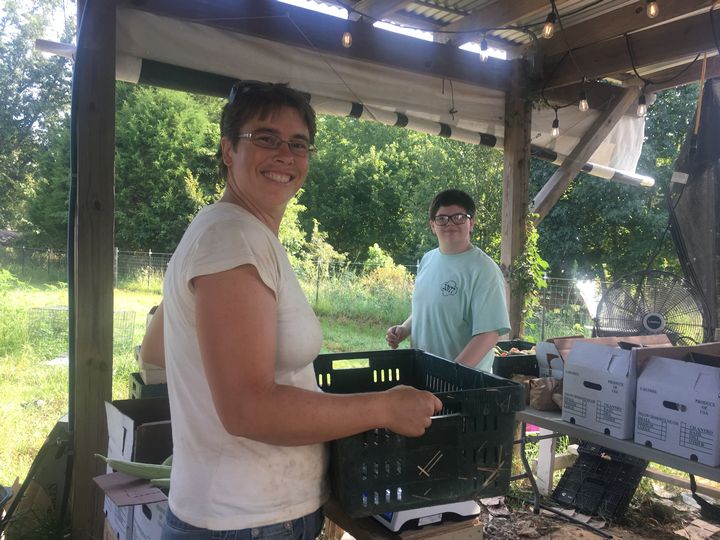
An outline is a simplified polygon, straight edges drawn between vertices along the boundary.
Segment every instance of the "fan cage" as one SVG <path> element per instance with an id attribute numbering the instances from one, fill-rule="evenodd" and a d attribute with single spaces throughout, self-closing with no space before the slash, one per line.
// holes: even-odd
<path id="1" fill-rule="evenodd" d="M 616 337 L 661 334 L 666 334 L 673 345 L 692 345 L 702 343 L 710 339 L 707 312 L 702 298 L 687 280 L 672 273 L 661 271 L 647 271 L 627 275 L 614 282 L 602 296 L 597 309 L 594 334 L 599 337 L 612 336 Z"/>

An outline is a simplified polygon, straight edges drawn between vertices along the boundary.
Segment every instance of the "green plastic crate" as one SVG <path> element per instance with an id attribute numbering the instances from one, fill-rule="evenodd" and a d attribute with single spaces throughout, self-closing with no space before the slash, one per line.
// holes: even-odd
<path id="1" fill-rule="evenodd" d="M 153 384 L 144 384 L 139 372 L 131 373 L 130 384 L 130 398 L 135 399 L 157 397 L 167 397 L 168 393 L 167 384 L 163 383 Z"/>
<path id="2" fill-rule="evenodd" d="M 334 441 L 331 445 L 331 481 L 333 494 L 351 518 L 468 500 L 480 496 L 493 496 L 507 493 L 511 469 L 515 412 L 524 409 L 523 388 L 517 383 L 463 366 L 417 350 L 379 351 L 319 355 L 314 364 L 319 386 L 326 392 L 341 393 L 380 391 L 402 384 L 434 392 L 443 402 L 444 408 L 423 436 L 417 438 L 401 436 L 384 429 L 377 429 Z"/>
<path id="3" fill-rule="evenodd" d="M 514 374 L 519 374 L 539 377 L 539 369 L 536 356 L 535 354 L 528 355 L 518 354 L 505 356 L 495 356 L 492 370 L 495 375 L 506 378 L 511 378 Z M 508 351 L 512 348 L 516 348 L 520 350 L 529 350 L 536 345 L 534 343 L 516 339 L 505 341 L 498 341 L 497 346 L 504 351 Z"/>

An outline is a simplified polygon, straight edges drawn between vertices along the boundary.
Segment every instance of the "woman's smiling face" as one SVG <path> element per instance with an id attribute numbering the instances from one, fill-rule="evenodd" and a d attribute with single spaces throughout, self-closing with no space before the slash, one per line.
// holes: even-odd
<path id="1" fill-rule="evenodd" d="M 254 206 L 268 210 L 285 206 L 303 185 L 309 168 L 309 155 L 300 156 L 291 152 L 287 143 L 283 141 L 277 149 L 257 147 L 250 138 L 240 138 L 234 148 L 228 139 L 223 138 L 222 144 L 224 161 L 228 168 L 227 185 L 232 197 L 242 201 L 250 202 Z M 264 119 L 255 117 L 242 126 L 241 133 L 254 133 L 261 132 L 274 135 L 286 141 L 293 139 L 303 139 L 309 142 L 309 131 L 298 111 L 294 108 L 284 107 Z"/>

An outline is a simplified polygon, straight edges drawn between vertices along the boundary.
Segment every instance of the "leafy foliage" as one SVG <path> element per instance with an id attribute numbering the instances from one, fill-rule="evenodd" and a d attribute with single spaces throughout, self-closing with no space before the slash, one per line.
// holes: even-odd
<path id="1" fill-rule="evenodd" d="M 656 187 L 648 189 L 632 187 L 608 182 L 582 174 L 573 182 L 557 204 L 539 226 L 539 249 L 550 264 L 552 275 L 577 278 L 598 277 L 606 281 L 646 268 L 655 252 L 660 251 L 653 267 L 678 271 L 678 261 L 668 234 L 662 247 L 659 243 L 667 224 L 665 197 L 674 162 L 678 154 L 695 108 L 698 89 L 697 85 L 690 85 L 659 93 L 656 101 L 650 108 L 646 119 L 644 148 L 637 168 L 638 172 L 656 178 Z M 531 191 L 537 191 L 554 170 L 552 165 L 534 160 L 531 169 Z"/>
<path id="2" fill-rule="evenodd" d="M 217 123 L 212 117 L 219 109 L 217 101 L 210 106 L 206 100 L 197 100 L 192 95 L 162 89 L 119 84 L 117 88 L 116 163 L 116 244 L 123 249 L 146 249 L 150 246 L 159 251 L 172 251 L 190 222 L 200 208 L 209 202 L 220 190 L 213 149 L 219 138 Z"/>
<path id="3" fill-rule="evenodd" d="M 60 57 L 45 57 L 33 47 L 35 39 L 41 37 L 50 20 L 46 2 L 6 0 L 0 15 L 0 202 L 0 226 L 18 229 L 26 224 L 25 203 L 38 187 L 38 169 L 48 145 L 48 134 L 61 124 L 68 110 L 70 90 L 68 60 Z M 73 28 L 68 23 L 65 34 L 69 36 Z"/>
<path id="4" fill-rule="evenodd" d="M 311 165 L 309 177 L 300 200 L 308 209 L 304 222 L 305 229 L 309 228 L 311 216 L 318 219 L 328 233 L 328 241 L 348 253 L 352 260 L 364 260 L 368 246 L 378 243 L 396 260 L 404 264 L 414 264 L 424 252 L 437 244 L 428 227 L 428 205 L 437 192 L 450 187 L 464 189 L 474 196 L 480 211 L 475 237 L 481 246 L 495 256 L 499 254 L 499 223 L 501 200 L 502 155 L 488 149 L 402 129 L 386 127 L 376 123 L 333 117 L 320 117 L 317 143 L 319 150 Z"/>
<path id="5" fill-rule="evenodd" d="M 360 120 L 320 116 L 317 143 L 320 152 L 314 157 L 304 191 L 289 206 L 280 234 L 294 264 L 304 272 L 317 272 L 316 260 L 362 262 L 373 255 L 367 248 L 376 244 L 394 261 L 410 266 L 437 243 L 428 226 L 427 208 L 434 194 L 453 186 L 471 193 L 479 207 L 472 241 L 499 260 L 503 161 L 499 151 Z M 65 246 L 69 168 L 69 61 L 35 53 L 33 43 L 47 25 L 57 0 L 6 0 L 0 24 L 0 226 L 23 230 L 25 244 L 56 248 Z M 214 156 L 218 138 L 217 121 L 221 104 L 217 99 L 118 83 L 116 126 L 116 245 L 122 249 L 172 251 L 197 210 L 221 192 Z M 677 271 L 678 263 L 668 234 L 660 247 L 667 220 L 664 199 L 673 165 L 696 105 L 697 84 L 661 92 L 646 118 L 646 142 L 637 171 L 655 177 L 658 187 L 647 190 L 615 184 L 580 174 L 539 227 L 534 260 L 546 259 L 552 276 L 613 278 L 646 267 L 657 250 L 653 266 Z M 554 171 L 554 167 L 534 160 L 531 167 L 531 196 Z M 73 25 L 67 24 L 67 42 Z"/>

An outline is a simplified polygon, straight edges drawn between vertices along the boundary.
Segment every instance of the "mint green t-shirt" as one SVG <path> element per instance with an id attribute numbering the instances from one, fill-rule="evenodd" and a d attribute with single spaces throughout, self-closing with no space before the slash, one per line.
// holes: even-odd
<path id="1" fill-rule="evenodd" d="M 505 283 L 498 265 L 480 249 L 474 246 L 461 254 L 443 254 L 437 248 L 426 253 L 420 262 L 412 299 L 412 323 L 411 338 L 413 347 L 447 359 L 454 361 L 474 335 L 496 330 L 501 336 L 509 332 L 510 326 L 505 295 Z M 492 349 L 477 364 L 476 369 L 491 372 L 494 356 Z"/>

